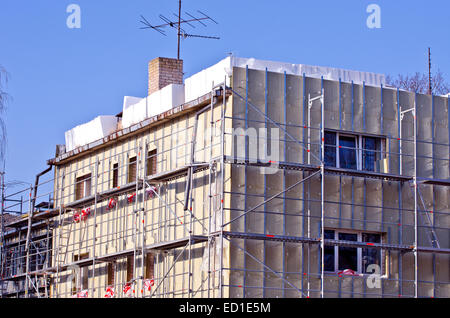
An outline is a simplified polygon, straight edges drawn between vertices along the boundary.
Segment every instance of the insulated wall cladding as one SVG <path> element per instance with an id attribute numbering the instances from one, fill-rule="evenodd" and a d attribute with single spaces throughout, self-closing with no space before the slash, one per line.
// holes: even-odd
<path id="1" fill-rule="evenodd" d="M 103 297 L 108 286 L 114 287 L 116 297 L 149 297 L 153 291 L 153 297 L 210 297 L 218 294 L 217 280 L 219 247 L 209 249 L 213 259 L 208 263 L 208 246 L 205 242 L 163 251 L 151 247 L 156 245 L 185 239 L 191 230 L 195 235 L 207 235 L 211 215 L 217 214 L 217 220 L 221 219 L 217 193 L 221 193 L 222 168 L 218 166 L 210 175 L 209 169 L 193 174 L 191 195 L 192 213 L 184 209 L 186 177 L 170 179 L 156 185 L 158 195 L 150 195 L 134 188 L 127 192 L 115 196 L 117 204 L 109 207 L 110 197 L 102 197 L 95 206 L 92 202 L 83 208 L 91 208 L 91 214 L 82 222 L 74 222 L 73 216 L 76 211 L 68 210 L 65 215 L 66 221 L 53 230 L 53 253 L 51 262 L 53 266 L 72 263 L 82 256 L 99 258 L 107 256 L 109 263 L 99 261 L 84 267 L 85 284 L 81 287 L 77 282 L 71 266 L 55 275 L 51 288 L 51 297 L 72 297 L 77 290 L 77 285 L 88 291 L 90 297 Z M 183 167 L 190 162 L 195 120 L 195 112 L 190 112 L 167 121 L 155 124 L 123 139 L 59 165 L 55 173 L 55 207 L 63 206 L 76 201 L 76 179 L 91 174 L 91 195 L 109 190 L 115 187 L 120 188 L 148 174 L 148 153 L 154 151 L 154 173 L 163 174 Z M 221 118 L 222 102 L 218 102 L 212 113 L 209 109 L 199 117 L 195 152 L 194 157 L 197 162 L 208 161 L 220 153 L 220 136 L 212 136 L 211 121 L 215 122 Z M 122 253 L 142 249 L 143 243 L 154 260 L 152 271 L 148 271 L 141 253 L 136 253 L 136 263 L 133 258 L 134 252 L 128 253 L 128 258 Z M 155 286 L 151 291 L 144 288 L 144 279 L 154 278 Z M 130 179 L 131 158 L 137 158 L 134 179 Z M 127 296 L 123 290 L 126 283 L 132 283 L 135 292 Z M 208 264 L 216 274 L 212 284 L 208 279 Z M 114 186 L 114 169 L 116 165 L 117 179 Z M 130 200 L 129 195 L 136 193 L 136 197 Z M 212 213 L 209 206 L 210 200 L 214 208 Z M 209 200 L 210 188 L 213 198 Z M 212 180 L 209 188 L 209 176 Z M 223 257 L 226 262 L 226 251 Z"/>
<path id="2" fill-rule="evenodd" d="M 387 162 L 387 174 L 414 177 L 414 117 L 412 112 L 406 112 L 401 125 L 399 112 L 417 107 L 417 177 L 449 179 L 449 119 L 447 98 L 426 96 L 384 87 L 376 87 L 240 68 L 233 68 L 232 88 L 242 97 L 233 96 L 233 127 L 247 130 L 265 128 L 279 128 L 279 147 L 266 145 L 272 151 L 278 151 L 279 162 L 319 165 L 321 137 L 321 104 L 317 99 L 308 111 L 308 96 L 315 98 L 324 88 L 324 107 L 325 129 L 356 136 L 360 135 L 375 136 L 384 141 L 381 151 Z M 321 195 L 320 177 L 316 176 L 267 202 L 263 202 L 311 174 L 305 170 L 269 169 L 252 165 L 231 165 L 231 194 L 230 220 L 242 216 L 231 223 L 230 231 L 274 235 L 280 235 L 320 239 Z M 384 244 L 414 245 L 414 191 L 410 182 L 346 175 L 326 174 L 324 197 L 325 228 L 352 233 L 380 233 Z M 234 297 L 320 297 L 321 252 L 318 244 L 291 243 L 280 241 L 241 239 L 231 239 L 230 256 L 229 296 Z M 384 249 L 381 254 L 381 285 L 371 289 L 368 284 L 368 275 L 339 278 L 337 272 L 324 272 L 324 297 L 414 297 L 414 254 Z M 441 248 L 450 248 L 448 186 L 420 184 L 418 192 L 418 246 L 431 247 L 430 228 L 433 223 Z M 419 253 L 419 296 L 450 297 L 449 256 L 444 254 Z M 245 158 L 251 161 L 251 139 L 248 139 Z M 261 204 L 255 211 L 242 215 L 247 211 Z M 267 143 L 275 135 L 271 131 Z M 308 130 L 308 113 L 310 114 L 310 125 Z M 400 129 L 403 140 L 400 144 Z"/>

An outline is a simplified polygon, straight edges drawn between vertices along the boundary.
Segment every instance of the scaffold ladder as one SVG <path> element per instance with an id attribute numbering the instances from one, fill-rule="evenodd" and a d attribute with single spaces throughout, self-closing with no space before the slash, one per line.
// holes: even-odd
<path id="1" fill-rule="evenodd" d="M 427 233 L 432 247 L 435 248 L 440 248 L 439 240 L 437 235 L 435 231 L 434 224 L 431 217 L 431 212 L 427 208 L 425 202 L 421 193 L 419 184 L 417 184 L 417 193 L 421 204 L 423 209 L 423 213 L 417 213 L 419 214 L 423 224 L 428 230 Z M 414 195 L 413 190 L 414 192 L 414 184 L 410 184 L 410 189 L 413 195 Z M 425 214 L 425 219 L 422 214 Z"/>

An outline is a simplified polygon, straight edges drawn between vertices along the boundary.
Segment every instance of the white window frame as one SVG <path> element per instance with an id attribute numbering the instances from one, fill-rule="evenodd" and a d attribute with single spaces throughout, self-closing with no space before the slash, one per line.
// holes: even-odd
<path id="1" fill-rule="evenodd" d="M 360 153 L 360 147 L 359 147 L 361 140 L 361 136 L 337 132 L 336 133 L 336 167 L 341 169 L 340 164 L 340 137 L 348 137 L 353 138 L 355 139 L 355 143 L 356 159 L 357 170 L 361 170 L 361 162 L 362 156 Z M 347 168 L 342 168 L 345 169 L 349 169 Z"/>
<path id="2" fill-rule="evenodd" d="M 373 136 L 361 134 L 356 134 L 329 130 L 328 133 L 336 133 L 336 145 L 327 145 L 334 147 L 336 152 L 336 168 L 340 168 L 340 137 L 351 137 L 355 139 L 356 162 L 356 166 L 357 166 L 356 170 L 360 171 L 364 171 L 363 168 L 363 138 L 367 137 L 370 138 L 375 138 L 380 140 L 380 149 L 376 149 L 376 154 L 380 153 L 380 157 L 384 159 L 387 158 L 386 151 L 386 138 L 381 136 Z M 344 169 L 349 169 L 347 168 L 341 168 Z"/>
<path id="3" fill-rule="evenodd" d="M 334 240 L 339 241 L 339 233 L 350 234 L 357 234 L 357 242 L 359 243 L 363 242 L 362 239 L 362 234 L 376 234 L 380 235 L 380 241 L 383 245 L 385 235 L 379 232 L 363 231 L 351 230 L 326 228 L 325 231 L 334 231 Z M 384 250 L 380 249 L 381 253 L 380 257 L 381 273 L 381 277 L 387 277 L 388 273 L 388 265 L 387 254 Z M 339 268 L 339 246 L 333 246 L 334 250 L 334 271 L 324 271 L 328 273 L 332 273 L 336 274 L 341 271 Z M 356 273 L 361 274 L 365 276 L 372 275 L 368 273 L 363 273 L 362 262 L 362 248 L 357 248 L 357 269 Z"/>
<path id="4" fill-rule="evenodd" d="M 75 179 L 75 199 L 77 199 L 77 187 L 81 184 L 83 184 L 83 191 L 81 199 L 87 197 L 91 195 L 92 187 L 92 173 L 87 173 Z M 79 181 L 76 180 L 80 179 L 83 178 L 83 180 Z"/>

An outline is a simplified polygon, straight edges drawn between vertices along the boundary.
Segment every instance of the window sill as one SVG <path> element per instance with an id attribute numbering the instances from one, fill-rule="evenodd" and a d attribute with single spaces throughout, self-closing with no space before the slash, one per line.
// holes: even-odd
<path id="1" fill-rule="evenodd" d="M 324 273 L 328 276 L 336 276 L 340 278 L 349 278 L 353 277 L 358 278 L 368 278 L 372 275 L 374 275 L 374 273 L 364 273 L 366 274 L 355 272 L 355 275 L 339 275 L 339 272 L 341 271 L 324 271 Z M 385 274 L 380 276 L 381 279 L 388 279 L 388 278 L 387 274 Z"/>

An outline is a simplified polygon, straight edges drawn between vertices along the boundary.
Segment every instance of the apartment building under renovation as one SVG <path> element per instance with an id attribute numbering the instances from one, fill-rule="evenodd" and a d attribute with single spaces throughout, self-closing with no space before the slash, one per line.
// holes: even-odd
<path id="1" fill-rule="evenodd" d="M 122 112 L 115 116 L 101 116 L 66 133 L 66 146 L 57 146 L 56 156 L 48 161 L 49 168 L 36 176 L 36 183 L 25 190 L 2 194 L 1 297 L 165 297 L 450 297 L 450 197 L 450 118 L 448 97 L 417 94 L 384 86 L 384 76 L 377 74 L 229 57 L 183 81 L 183 61 L 158 57 L 149 63 L 149 90 L 147 98 L 125 97 Z"/>

